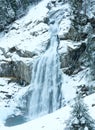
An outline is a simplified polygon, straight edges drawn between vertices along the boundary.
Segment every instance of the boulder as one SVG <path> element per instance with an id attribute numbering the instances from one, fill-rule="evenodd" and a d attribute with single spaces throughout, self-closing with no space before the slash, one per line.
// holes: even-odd
<path id="1" fill-rule="evenodd" d="M 17 46 L 12 46 L 14 47 L 9 48 L 8 52 L 13 53 L 15 52 L 18 56 L 28 58 L 34 58 L 32 57 L 37 55 L 37 52 L 33 51 L 35 52 L 33 52 L 26 50 L 22 50 L 16 47 Z M 3 54 L 4 54 L 4 53 L 3 52 Z"/>

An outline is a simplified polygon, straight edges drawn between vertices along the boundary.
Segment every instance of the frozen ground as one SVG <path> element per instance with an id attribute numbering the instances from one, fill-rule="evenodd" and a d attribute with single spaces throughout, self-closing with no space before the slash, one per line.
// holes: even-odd
<path id="1" fill-rule="evenodd" d="M 62 108 L 51 114 L 49 114 L 45 116 L 39 118 L 23 124 L 21 125 L 16 126 L 12 127 L 5 127 L 1 125 L 0 126 L 0 130 L 18 130 L 16 129 L 21 130 L 21 129 L 25 130 L 27 129 L 29 130 L 33 129 L 31 130 L 54 130 L 52 129 L 57 130 L 64 130 L 65 126 L 65 123 L 68 118 L 69 118 L 71 109 L 70 106 L 65 106 L 67 107 Z M 95 107 L 92 107 L 92 104 L 95 104 L 95 94 L 93 94 L 85 98 L 85 102 L 89 107 L 89 111 L 90 115 L 94 118 L 92 119 L 95 119 Z"/>
<path id="2" fill-rule="evenodd" d="M 0 92 L 4 91 L 6 93 L 0 93 L 0 130 L 17 130 L 15 129 L 22 130 L 38 130 L 64 130 L 66 120 L 69 118 L 70 114 L 71 107 L 69 105 L 73 103 L 73 99 L 76 95 L 76 86 L 78 86 L 82 84 L 91 84 L 87 80 L 85 76 L 86 72 L 86 68 L 85 70 L 81 72 L 76 76 L 68 76 L 64 74 L 63 77 L 63 82 L 62 91 L 66 101 L 65 105 L 67 105 L 59 110 L 58 110 L 51 114 L 49 114 L 40 118 L 30 121 L 21 125 L 16 126 L 12 127 L 5 127 L 3 124 L 6 118 L 10 115 L 14 113 L 15 110 L 15 108 L 18 104 L 18 100 L 21 95 L 27 90 L 28 86 L 24 88 L 15 83 L 12 83 L 8 84 L 8 82 L 9 78 L 0 78 Z M 44 21 L 44 17 L 46 17 L 49 10 L 46 7 L 47 3 L 51 0 L 45 0 L 41 2 L 40 3 L 40 4 L 35 7 L 31 8 L 28 14 L 22 18 L 14 22 L 10 28 L 10 31 L 3 36 L 0 36 L 0 47 L 4 48 L 6 52 L 7 52 L 10 48 L 15 46 L 23 51 L 27 50 L 32 52 L 33 51 L 37 52 L 40 56 L 40 52 L 44 51 L 45 49 L 45 42 L 46 44 L 49 38 L 49 31 L 48 33 L 49 26 L 42 21 Z M 60 24 L 60 28 L 59 35 L 60 37 L 65 34 L 68 30 L 70 26 L 70 21 L 68 15 L 69 17 L 69 7 L 66 3 L 66 5 L 64 5 L 64 11 L 65 9 L 64 17 L 61 23 Z M 93 94 L 85 98 L 86 103 L 89 107 L 89 111 L 92 117 L 95 119 L 95 106 L 92 107 L 92 104 L 95 104 L 95 94 Z M 74 47 L 74 42 L 72 45 L 72 42 L 63 40 L 60 43 L 59 52 L 62 53 L 66 53 L 67 49 L 67 46 L 71 46 Z M 7 59 L 7 60 L 12 60 L 10 59 L 17 60 L 21 58 L 16 54 L 14 53 L 15 54 L 10 54 L 12 59 L 8 58 Z M 9 102 L 8 98 L 7 100 L 6 98 L 6 94 L 9 95 L 13 95 L 13 99 Z M 2 54 L 2 52 L 0 49 L 0 60 L 6 60 L 6 59 Z M 57 8 L 62 8 L 59 4 Z M 18 114 L 19 112 L 20 111 L 16 111 L 15 113 Z M 28 60 L 23 58 L 22 60 Z"/>

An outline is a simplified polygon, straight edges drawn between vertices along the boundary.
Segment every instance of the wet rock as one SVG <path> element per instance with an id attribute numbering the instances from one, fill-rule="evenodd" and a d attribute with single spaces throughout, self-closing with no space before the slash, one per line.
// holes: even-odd
<path id="1" fill-rule="evenodd" d="M 24 86 L 30 83 L 31 81 L 32 66 L 32 63 L 25 63 L 22 61 L 4 61 L 6 62 L 2 62 L 0 66 L 0 77 L 11 77 L 12 78 L 11 81 L 7 82 L 9 83 L 11 82 L 15 82 L 19 83 L 19 84 Z"/>
<path id="2" fill-rule="evenodd" d="M 49 18 L 48 17 L 44 17 L 43 22 L 47 24 L 49 23 Z"/>
<path id="3" fill-rule="evenodd" d="M 13 21 L 14 21 L 15 17 L 15 13 L 9 2 L 8 2 L 5 0 L 0 0 L 0 31 L 2 31 L 5 27 L 5 26 Z"/>
<path id="4" fill-rule="evenodd" d="M 83 41 L 87 38 L 88 34 L 93 32 L 93 28 L 90 23 L 88 23 L 84 26 L 80 26 L 80 28 L 75 28 L 75 27 L 71 25 L 71 26 L 69 30 L 66 34 L 63 35 L 65 36 L 62 36 L 61 35 L 60 40 L 68 40 L 69 39 L 74 41 L 78 41 L 83 40 Z M 79 30 L 79 31 L 78 32 L 78 30 Z"/>
<path id="5" fill-rule="evenodd" d="M 73 27 L 75 26 L 71 26 L 68 32 L 64 34 L 64 38 L 61 40 L 68 40 L 69 39 L 74 41 L 75 39 L 79 40 L 77 39 L 81 39 L 77 37 L 79 36 L 77 30 Z"/>
<path id="6" fill-rule="evenodd" d="M 18 56 L 19 55 L 21 57 L 30 58 L 34 58 L 32 57 L 37 55 L 37 53 L 35 52 L 33 52 L 26 50 L 25 51 L 20 49 L 15 46 L 14 46 L 10 48 L 9 48 L 8 52 L 12 53 L 16 52 Z"/>
<path id="7" fill-rule="evenodd" d="M 9 99 L 11 99 L 12 95 L 6 94 L 8 95 L 4 95 Z"/>
<path id="8" fill-rule="evenodd" d="M 7 61 L 2 61 L 0 64 L 0 77 L 14 77 L 14 74 L 15 76 L 13 69 L 14 71 L 15 65 L 16 64 L 12 61 L 9 61 L 5 60 Z"/>
<path id="9" fill-rule="evenodd" d="M 91 24 L 94 30 L 95 28 L 95 17 L 91 17 L 93 18 L 89 19 L 89 21 Z"/>
<path id="10" fill-rule="evenodd" d="M 61 64 L 61 68 L 63 68 L 63 72 L 69 75 L 73 74 L 76 69 L 77 71 L 75 72 L 79 72 L 81 70 L 80 65 L 80 61 L 79 60 L 81 56 L 83 53 L 84 51 L 85 53 L 86 45 L 87 44 L 83 43 L 81 45 L 74 49 L 69 47 L 68 48 L 68 53 L 64 55 L 63 53 L 60 57 Z"/>
<path id="11" fill-rule="evenodd" d="M 74 22 L 82 26 L 86 25 L 88 22 L 88 17 L 83 13 L 84 14 L 79 14 L 79 16 L 76 16 L 73 22 Z"/>
<path id="12" fill-rule="evenodd" d="M 14 69 L 15 77 L 18 77 L 16 78 L 20 79 L 20 84 L 22 84 L 23 86 L 24 82 L 27 84 L 29 84 L 31 81 L 32 65 L 32 63 L 25 63 L 22 61 L 16 61 L 15 65 L 16 67 L 15 71 Z"/>
<path id="13" fill-rule="evenodd" d="M 5 93 L 5 94 L 9 92 L 3 91 L 1 89 L 0 93 Z"/>
<path id="14" fill-rule="evenodd" d="M 95 80 L 95 35 L 89 35 L 87 43 L 87 56 L 88 66 L 90 67 L 90 71 L 91 79 L 94 80 Z"/>
<path id="15" fill-rule="evenodd" d="M 20 57 L 33 58 L 33 56 L 34 56 L 38 55 L 34 52 L 32 52 L 25 50 L 26 51 L 16 50 L 16 52 Z"/>

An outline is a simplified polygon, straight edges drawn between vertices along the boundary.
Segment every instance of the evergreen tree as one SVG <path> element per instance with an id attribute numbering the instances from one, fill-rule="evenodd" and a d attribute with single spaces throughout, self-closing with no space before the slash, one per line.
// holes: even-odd
<path id="1" fill-rule="evenodd" d="M 81 39 L 81 34 L 82 30 L 80 29 L 82 29 L 81 24 L 81 19 L 82 21 L 81 14 L 82 8 L 83 0 L 70 0 L 69 2 L 71 6 L 73 16 L 74 16 L 72 19 L 72 25 L 74 28 L 75 33 L 73 39 L 75 41 L 80 41 Z"/>
<path id="2" fill-rule="evenodd" d="M 80 95 L 78 94 L 79 95 L 75 98 L 75 102 L 73 106 L 72 105 L 73 110 L 72 110 L 70 119 L 67 121 L 67 126 L 65 130 L 95 130 L 95 122 L 90 116 L 88 113 L 88 107 L 84 103 Z"/>

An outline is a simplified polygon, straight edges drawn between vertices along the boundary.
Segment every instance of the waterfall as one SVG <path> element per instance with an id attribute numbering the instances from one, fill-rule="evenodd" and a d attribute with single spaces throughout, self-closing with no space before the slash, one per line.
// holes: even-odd
<path id="1" fill-rule="evenodd" d="M 49 29 L 50 35 L 50 41 L 49 46 L 46 51 L 40 58 L 36 59 L 35 63 L 33 65 L 32 75 L 31 88 L 30 86 L 31 96 L 29 97 L 29 101 L 28 108 L 29 106 L 28 112 L 29 118 L 35 118 L 42 115 L 49 113 L 50 113 L 61 107 L 61 100 L 62 96 L 61 91 L 62 77 L 61 75 L 60 64 L 58 51 L 58 47 L 59 41 L 57 33 L 58 33 L 58 24 L 53 21 L 50 25 L 50 31 Z"/>

